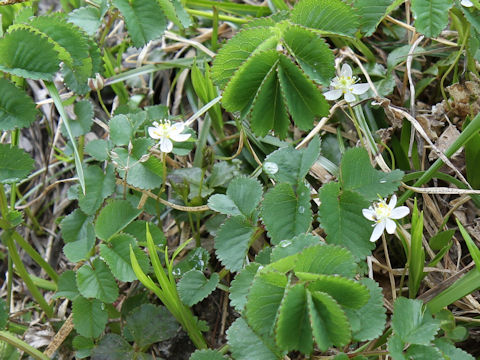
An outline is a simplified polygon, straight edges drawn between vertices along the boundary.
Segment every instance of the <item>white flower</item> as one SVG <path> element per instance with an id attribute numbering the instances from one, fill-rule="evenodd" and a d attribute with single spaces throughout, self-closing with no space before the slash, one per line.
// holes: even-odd
<path id="1" fill-rule="evenodd" d="M 352 76 L 352 71 L 351 67 L 347 64 L 343 64 L 340 74 L 333 79 L 330 84 L 330 90 L 323 94 L 327 100 L 337 100 L 343 94 L 346 101 L 350 103 L 355 101 L 356 99 L 354 95 L 360 95 L 364 93 L 370 89 L 370 85 L 366 83 L 355 84 L 359 80 L 356 76 Z"/>
<path id="2" fill-rule="evenodd" d="M 467 7 L 471 7 L 475 5 L 469 0 L 462 0 L 461 3 L 461 5 Z"/>
<path id="3" fill-rule="evenodd" d="M 374 229 L 370 238 L 371 243 L 379 239 L 385 229 L 386 229 L 389 234 L 393 234 L 396 229 L 396 224 L 392 219 L 400 219 L 409 214 L 409 208 L 405 206 L 395 207 L 397 200 L 397 196 L 393 194 L 387 206 L 386 198 L 375 203 L 367 209 L 363 209 L 362 212 L 367 219 L 375 222 Z"/>
<path id="4" fill-rule="evenodd" d="M 182 142 L 187 140 L 190 136 L 190 134 L 182 134 L 185 127 L 184 122 L 177 122 L 172 125 L 169 120 L 162 120 L 159 122 L 153 122 L 154 127 L 149 127 L 148 130 L 149 135 L 154 139 L 159 140 L 160 148 L 161 152 L 167 153 L 171 152 L 173 148 L 172 140 L 176 142 Z"/>

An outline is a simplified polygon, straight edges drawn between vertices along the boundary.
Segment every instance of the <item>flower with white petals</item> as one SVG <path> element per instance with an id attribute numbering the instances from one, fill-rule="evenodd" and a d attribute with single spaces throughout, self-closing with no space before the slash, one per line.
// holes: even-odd
<path id="1" fill-rule="evenodd" d="M 367 219 L 375 222 L 374 229 L 370 238 L 370 242 L 374 242 L 381 237 L 382 233 L 386 229 L 389 234 L 393 234 L 396 229 L 396 224 L 394 220 L 400 219 L 409 214 L 409 208 L 405 206 L 395 207 L 397 200 L 396 194 L 391 197 L 389 204 L 387 204 L 386 199 L 382 199 L 371 206 L 367 209 L 363 209 L 362 212 Z"/>
<path id="2" fill-rule="evenodd" d="M 352 75 L 352 71 L 351 67 L 347 64 L 343 64 L 340 74 L 333 79 L 330 84 L 330 90 L 323 94 L 327 100 L 336 100 L 342 96 L 343 94 L 346 101 L 350 103 L 355 101 L 356 99 L 355 95 L 360 95 L 365 93 L 370 89 L 370 85 L 367 83 L 361 83 L 357 84 L 359 79 L 355 76 Z"/>
<path id="3" fill-rule="evenodd" d="M 469 0 L 462 0 L 461 3 L 462 6 L 468 7 L 472 7 L 475 5 Z"/>
<path id="4" fill-rule="evenodd" d="M 182 133 L 186 125 L 182 122 L 177 122 L 172 125 L 169 120 L 162 120 L 159 122 L 153 122 L 154 127 L 149 127 L 148 130 L 149 135 L 154 139 L 159 140 L 160 150 L 165 153 L 171 152 L 173 148 L 172 140 L 176 142 L 182 142 L 187 140 L 190 136 L 190 134 L 182 134 Z"/>

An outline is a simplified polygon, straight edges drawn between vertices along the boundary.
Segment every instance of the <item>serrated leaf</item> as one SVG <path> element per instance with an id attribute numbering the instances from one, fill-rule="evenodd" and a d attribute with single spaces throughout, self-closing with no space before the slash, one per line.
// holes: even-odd
<path id="1" fill-rule="evenodd" d="M 312 326 L 312 332 L 318 347 L 323 351 L 324 351 L 333 345 L 339 347 L 344 346 L 350 342 L 351 338 L 351 332 L 347 317 L 341 308 L 332 297 L 327 294 L 320 292 L 311 292 L 307 291 L 307 296 L 310 319 Z"/>
<path id="2" fill-rule="evenodd" d="M 286 46 L 288 46 L 289 51 L 295 58 L 307 76 L 311 79 L 325 86 L 329 86 L 331 79 L 335 76 L 334 57 L 332 52 L 322 38 L 312 31 L 299 26 L 292 26 L 285 31 L 283 39 Z"/>
<path id="3" fill-rule="evenodd" d="M 415 18 L 415 28 L 419 32 L 427 37 L 437 37 L 443 29 L 447 26 L 449 17 L 449 10 L 453 4 L 453 0 L 412 0 L 411 5 L 412 11 Z"/>
<path id="4" fill-rule="evenodd" d="M 358 17 L 351 7 L 339 0 L 324 0 L 320 2 L 316 0 L 302 0 L 296 4 L 291 13 L 290 18 L 292 22 L 308 27 L 320 30 L 324 32 L 348 36 L 353 37 L 359 26 Z"/>
<path id="5" fill-rule="evenodd" d="M 90 129 L 93 123 L 93 117 L 94 115 L 93 106 L 91 102 L 87 100 L 82 100 L 74 104 L 74 112 L 76 116 L 76 119 L 70 119 L 70 128 L 73 136 L 77 137 L 81 135 L 85 135 Z M 64 124 L 62 122 L 62 133 L 64 136 L 68 136 L 66 129 Z"/>
<path id="6" fill-rule="evenodd" d="M 353 148 L 346 151 L 341 162 L 341 181 L 343 190 L 355 191 L 369 201 L 378 200 L 378 196 L 385 197 L 393 193 L 397 190 L 404 175 L 403 171 L 397 169 L 388 173 L 374 169 L 371 165 L 368 154 L 364 148 Z"/>
<path id="7" fill-rule="evenodd" d="M 91 165 L 86 168 L 84 173 L 85 177 L 85 194 L 79 190 L 78 195 L 78 200 L 80 208 L 86 215 L 93 215 L 101 206 L 105 199 L 113 193 L 116 185 L 113 167 L 110 164 L 106 169 L 106 174 L 98 165 Z"/>
<path id="8" fill-rule="evenodd" d="M 434 345 L 440 350 L 445 358 L 455 360 L 474 360 L 474 357 L 465 351 L 460 348 L 456 347 L 447 340 L 443 338 L 433 340 Z"/>
<path id="9" fill-rule="evenodd" d="M 305 249 L 299 254 L 294 267 L 294 272 L 303 272 L 307 273 L 332 275 L 335 274 L 349 278 L 353 278 L 355 274 L 356 266 L 354 258 L 351 252 L 344 248 L 338 246 L 322 244 L 310 247 Z"/>
<path id="10" fill-rule="evenodd" d="M 278 182 L 284 182 L 295 185 L 302 181 L 308 173 L 310 169 L 317 159 L 320 153 L 320 141 L 318 137 L 314 137 L 307 148 L 298 149 L 298 150 L 290 146 L 281 148 L 268 155 L 265 159 L 265 163 L 273 163 L 277 165 L 278 171 L 270 175 L 269 176 Z"/>
<path id="11" fill-rule="evenodd" d="M 337 244 L 346 247 L 357 257 L 361 259 L 369 255 L 371 250 L 375 248 L 375 244 L 369 241 L 372 231 L 371 224 L 362 214 L 362 209 L 368 208 L 370 204 L 360 195 L 355 192 L 349 191 L 341 191 L 339 184 L 331 182 L 322 187 L 319 193 L 319 198 L 321 202 L 319 210 L 319 218 L 321 225 L 325 230 L 327 234 L 326 243 Z"/>
<path id="12" fill-rule="evenodd" d="M 78 289 L 84 298 L 93 298 L 98 299 L 106 303 L 113 303 L 118 297 L 119 289 L 111 272 L 105 263 L 99 258 L 95 258 L 92 263 L 93 267 L 88 264 L 86 264 L 79 268 L 76 274 L 76 280 Z"/>
<path id="13" fill-rule="evenodd" d="M 273 331 L 274 326 L 277 316 L 277 311 L 284 295 L 287 279 L 284 274 L 272 272 L 261 273 L 256 276 L 249 292 L 245 309 L 245 314 L 249 324 L 256 333 L 267 335 L 271 335 Z"/>
<path id="14" fill-rule="evenodd" d="M 137 241 L 140 242 L 146 243 L 146 227 L 147 221 L 141 220 L 136 220 L 129 224 L 123 231 L 134 236 Z M 162 231 L 159 227 L 149 222 L 149 231 L 152 237 L 154 244 L 159 246 L 159 248 L 163 248 L 166 244 L 166 240 L 165 236 Z M 202 249 L 201 247 L 196 249 Z"/>
<path id="15" fill-rule="evenodd" d="M 115 145 L 127 145 L 130 141 L 133 134 L 134 130 L 130 121 L 128 117 L 122 114 L 115 116 L 111 118 L 108 124 L 110 131 L 110 138 Z"/>
<path id="16" fill-rule="evenodd" d="M 87 215 L 77 208 L 76 210 L 64 218 L 60 224 L 62 236 L 65 243 L 63 250 L 68 259 L 74 263 L 89 257 L 89 254 L 95 243 L 95 233 L 93 225 L 93 217 Z"/>
<path id="17" fill-rule="evenodd" d="M 118 8 L 123 16 L 130 36 L 135 47 L 139 48 L 143 46 L 149 41 L 161 37 L 166 28 L 166 21 L 161 6 L 154 0 L 113 0 L 112 2 L 114 6 Z"/>
<path id="18" fill-rule="evenodd" d="M 92 360 L 119 360 L 130 359 L 134 357 L 135 351 L 131 346 L 125 339 L 120 336 L 116 334 L 106 334 L 99 342 L 93 350 L 92 355 Z"/>
<path id="19" fill-rule="evenodd" d="M 85 152 L 93 157 L 95 160 L 100 161 L 104 161 L 108 159 L 110 150 L 113 148 L 112 144 L 109 140 L 99 139 L 95 139 L 91 141 L 85 146 Z"/>
<path id="20" fill-rule="evenodd" d="M 182 7 L 181 3 L 175 0 L 169 1 L 171 0 L 157 0 L 164 12 L 166 17 L 176 25 L 180 28 L 185 28 L 191 26 L 191 21 L 190 17 L 183 7 Z"/>
<path id="21" fill-rule="evenodd" d="M 17 87 L 6 79 L 0 77 L 0 130 L 6 131 L 18 128 L 24 128 L 30 126 L 35 121 L 36 113 L 35 104 L 30 96 L 29 96 L 22 90 Z"/>
<path id="22" fill-rule="evenodd" d="M 357 341 L 363 341 L 372 340 L 381 335 L 384 329 L 386 321 L 386 311 L 383 305 L 383 299 L 382 290 L 375 281 L 365 278 L 358 281 L 368 288 L 370 297 L 367 303 L 362 307 L 358 309 L 345 309 L 347 316 L 352 327 L 352 337 Z"/>
<path id="23" fill-rule="evenodd" d="M 0 70 L 20 77 L 29 78 L 36 80 L 52 80 L 54 75 L 59 69 L 59 65 L 60 61 L 58 52 L 55 50 L 54 46 L 46 37 L 25 29 L 20 28 L 6 34 L 0 40 Z"/>
<path id="24" fill-rule="evenodd" d="M 96 338 L 102 333 L 108 320 L 108 315 L 106 310 L 104 310 L 102 302 L 96 299 L 91 299 L 89 300 L 79 295 L 73 302 L 72 310 L 73 312 L 73 321 L 75 329 L 82 336 L 90 338 L 91 337 Z"/>
<path id="25" fill-rule="evenodd" d="M 386 15 L 388 7 L 392 4 L 392 0 L 354 0 L 353 3 L 354 8 L 359 16 L 360 24 L 360 29 L 367 37 L 373 34 L 377 26 Z"/>
<path id="26" fill-rule="evenodd" d="M 310 234 L 301 234 L 296 236 L 290 240 L 285 240 L 281 241 L 278 245 L 273 248 L 271 255 L 271 261 L 272 263 L 281 259 L 285 257 L 299 253 L 305 248 L 320 244 L 320 237 Z"/>
<path id="27" fill-rule="evenodd" d="M 177 287 L 180 298 L 184 304 L 188 306 L 192 306 L 197 303 L 201 301 L 209 295 L 214 291 L 219 281 L 219 275 L 214 272 L 208 280 L 202 272 L 197 270 L 191 270 L 184 274 L 180 281 L 178 282 Z"/>
<path id="28" fill-rule="evenodd" d="M 101 24 L 101 15 L 99 9 L 93 6 L 86 6 L 75 9 L 70 13 L 68 15 L 68 21 L 83 29 L 87 34 L 91 36 L 95 34 Z"/>
<path id="29" fill-rule="evenodd" d="M 204 349 L 202 350 L 197 350 L 190 356 L 189 360 L 224 360 L 226 359 L 222 354 L 215 350 L 209 349 Z"/>
<path id="30" fill-rule="evenodd" d="M 13 147 L 7 144 L 0 144 L 0 183 L 14 183 L 27 177 L 33 169 L 34 161 L 25 151 L 17 147 Z"/>
<path id="31" fill-rule="evenodd" d="M 121 281 L 130 282 L 136 280 L 137 278 L 133 270 L 130 260 L 130 246 L 132 247 L 139 265 L 145 273 L 148 273 L 150 269 L 149 261 L 147 256 L 137 245 L 134 238 L 127 234 L 117 234 L 111 238 L 108 244 L 100 244 L 100 254 L 107 264 L 115 277 Z"/>
<path id="32" fill-rule="evenodd" d="M 280 306 L 278 316 L 278 320 L 276 326 L 276 342 L 281 349 L 289 351 L 296 350 L 300 351 L 305 354 L 310 354 L 313 350 L 313 338 L 310 323 L 308 307 L 307 306 L 306 291 L 303 284 L 297 284 L 287 290 Z"/>
<path id="33" fill-rule="evenodd" d="M 262 197 L 262 185 L 256 180 L 251 178 L 239 177 L 231 181 L 228 186 L 226 195 L 216 194 L 209 198 L 208 204 L 210 208 L 221 213 L 234 216 L 239 215 L 243 215 L 248 218 L 257 207 Z"/>
<path id="34" fill-rule="evenodd" d="M 315 274 L 308 286 L 309 291 L 318 291 L 326 293 L 333 297 L 342 307 L 358 309 L 366 304 L 370 297 L 368 289 L 362 284 L 353 280 L 334 275 Z M 306 274 L 296 272 L 297 276 L 302 280 L 301 274 Z"/>
<path id="35" fill-rule="evenodd" d="M 398 335 L 394 334 L 389 338 L 389 339 L 387 344 L 389 353 L 393 360 L 407 360 L 403 353 L 403 349 L 405 345 L 402 340 Z"/>
<path id="36" fill-rule="evenodd" d="M 279 58 L 278 77 L 280 82 L 282 93 L 285 98 L 288 109 L 295 123 L 300 129 L 309 130 L 313 127 L 314 118 L 328 115 L 329 106 L 323 95 L 313 83 L 305 77 L 298 67 L 293 64 L 285 55 L 281 54 Z"/>
<path id="37" fill-rule="evenodd" d="M 407 298 L 400 297 L 395 302 L 394 307 L 394 311 L 392 319 L 392 327 L 395 333 L 406 343 L 425 345 L 428 345 L 440 328 L 440 321 L 433 318 L 428 308 L 426 308 L 421 300 L 405 299 Z"/>
<path id="38" fill-rule="evenodd" d="M 262 205 L 261 212 L 264 223 L 273 244 L 277 244 L 283 240 L 287 240 L 307 231 L 311 224 L 312 218 L 312 214 L 310 206 L 310 193 L 307 187 L 301 183 L 297 185 L 296 193 L 291 185 L 286 183 L 280 183 L 266 193 Z"/>
<path id="39" fill-rule="evenodd" d="M 407 359 L 418 360 L 442 359 L 442 354 L 437 348 L 430 345 L 421 345 L 413 344 L 407 349 L 406 354 Z"/>
<path id="40" fill-rule="evenodd" d="M 75 272 L 71 270 L 67 270 L 62 273 L 59 278 L 57 285 L 57 290 L 53 298 L 63 297 L 73 301 L 76 297 L 80 294 L 76 285 Z"/>
<path id="41" fill-rule="evenodd" d="M 249 247 L 249 242 L 253 234 L 254 229 L 250 223 L 242 216 L 237 216 L 227 219 L 225 222 L 219 229 L 215 238 L 215 252 L 217 257 L 228 270 L 233 271 L 238 271 L 242 269 L 245 263 L 245 257 Z"/>
<path id="42" fill-rule="evenodd" d="M 76 350 L 75 353 L 76 358 L 79 359 L 85 358 L 89 356 L 91 356 L 92 351 L 95 346 L 95 345 L 92 338 L 88 338 L 78 335 L 73 339 L 72 344 L 73 348 Z"/>
<path id="43" fill-rule="evenodd" d="M 141 213 L 141 210 L 135 208 L 126 200 L 114 200 L 105 206 L 101 211 L 96 221 L 95 228 L 95 232 L 98 237 L 107 242 L 109 238 L 117 233 L 127 226 L 131 222 Z"/>
<path id="44" fill-rule="evenodd" d="M 170 312 L 163 306 L 158 307 L 151 304 L 144 304 L 132 310 L 125 320 L 125 324 L 124 333 L 128 333 L 128 338 L 135 342 L 136 345 L 141 348 L 145 348 L 154 343 L 166 340 L 174 336 L 178 329 L 179 325 Z"/>
<path id="45" fill-rule="evenodd" d="M 231 282 L 230 287 L 229 297 L 230 301 L 230 305 L 234 307 L 237 312 L 241 313 L 244 308 L 247 301 L 247 297 L 250 287 L 257 272 L 261 264 L 255 263 L 251 263 L 248 265 L 236 275 L 234 280 Z"/>

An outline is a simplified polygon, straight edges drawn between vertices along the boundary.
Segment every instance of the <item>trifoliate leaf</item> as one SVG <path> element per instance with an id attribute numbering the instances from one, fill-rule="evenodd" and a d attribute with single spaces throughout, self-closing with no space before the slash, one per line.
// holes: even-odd
<path id="1" fill-rule="evenodd" d="M 197 270 L 191 270 L 185 273 L 177 285 L 179 295 L 182 302 L 188 306 L 192 306 L 197 303 L 201 301 L 209 295 L 214 291 L 219 281 L 219 275 L 214 272 L 208 280 L 202 272 Z"/>
<path id="2" fill-rule="evenodd" d="M 78 199 L 80 208 L 86 215 L 94 215 L 101 206 L 105 199 L 113 193 L 115 189 L 115 178 L 113 166 L 109 165 L 106 169 L 106 174 L 98 165 L 91 165 L 86 168 L 84 173 L 85 179 L 85 194 L 81 191 L 78 192 Z"/>
<path id="3" fill-rule="evenodd" d="M 229 296 L 230 300 L 230 304 L 235 308 L 235 310 L 241 313 L 243 310 L 247 301 L 247 297 L 250 287 L 257 272 L 261 264 L 255 263 L 251 263 L 248 265 L 236 275 L 234 280 L 231 283 Z"/>
<path id="4" fill-rule="evenodd" d="M 91 337 L 96 338 L 102 333 L 108 320 L 108 315 L 104 308 L 104 304 L 100 301 L 96 299 L 92 299 L 88 300 L 81 296 L 79 296 L 73 300 L 73 305 L 72 309 L 73 313 L 73 321 L 75 329 L 82 336 L 90 338 Z"/>
<path id="5" fill-rule="evenodd" d="M 366 150 L 362 148 L 353 148 L 346 151 L 342 159 L 341 166 L 341 176 L 342 189 L 356 192 L 369 201 L 377 200 L 379 196 L 385 197 L 395 192 L 399 186 L 404 174 L 402 170 L 397 170 L 387 173 L 377 170 L 372 167 Z"/>
<path id="6" fill-rule="evenodd" d="M 433 318 L 428 308 L 426 308 L 421 300 L 405 299 L 407 298 L 399 297 L 394 304 L 394 311 L 392 319 L 392 327 L 395 333 L 406 343 L 425 345 L 428 345 L 433 339 L 440 328 L 440 321 Z"/>
<path id="7" fill-rule="evenodd" d="M 16 128 L 24 128 L 30 126 L 35 121 L 36 113 L 35 103 L 33 101 L 25 92 L 4 78 L 0 78 L 0 130 L 5 131 L 12 130 Z"/>
<path id="8" fill-rule="evenodd" d="M 118 287 L 111 272 L 105 263 L 99 258 L 93 259 L 93 267 L 88 264 L 86 264 L 79 268 L 76 274 L 77 287 L 82 295 L 87 298 L 93 298 L 98 299 L 106 303 L 112 303 L 118 298 Z"/>
<path id="9" fill-rule="evenodd" d="M 319 210 L 319 221 L 327 234 L 326 243 L 337 244 L 346 247 L 357 257 L 362 259 L 371 253 L 371 250 L 375 248 L 375 244 L 369 241 L 372 231 L 371 222 L 366 219 L 362 213 L 362 209 L 368 208 L 370 203 L 357 193 L 350 191 L 341 191 L 339 184 L 331 182 L 322 187 L 319 193 L 319 198 L 321 202 Z"/>
<path id="10" fill-rule="evenodd" d="M 228 270 L 233 271 L 238 271 L 242 269 L 245 263 L 246 254 L 249 248 L 249 243 L 254 231 L 254 227 L 242 216 L 236 216 L 228 219 L 225 222 L 219 229 L 215 238 L 215 252 L 217 257 Z"/>
<path id="11" fill-rule="evenodd" d="M 17 147 L 12 147 L 7 144 L 0 144 L 0 183 L 14 183 L 28 176 L 29 173 L 33 170 L 34 160 L 23 150 Z"/>
<path id="12" fill-rule="evenodd" d="M 135 208 L 126 200 L 114 200 L 104 207 L 97 218 L 95 226 L 95 232 L 98 237 L 107 242 L 109 238 L 117 233 L 127 226 L 131 222 L 141 213 L 141 210 Z"/>
<path id="13" fill-rule="evenodd" d="M 278 244 L 283 240 L 289 240 L 295 236 L 305 232 L 309 229 L 312 219 L 312 214 L 310 206 L 310 193 L 307 187 L 303 183 L 299 183 L 295 192 L 291 185 L 286 183 L 281 183 L 276 185 L 273 189 L 269 190 L 265 196 L 262 205 L 261 214 L 266 228 L 273 244 Z"/>

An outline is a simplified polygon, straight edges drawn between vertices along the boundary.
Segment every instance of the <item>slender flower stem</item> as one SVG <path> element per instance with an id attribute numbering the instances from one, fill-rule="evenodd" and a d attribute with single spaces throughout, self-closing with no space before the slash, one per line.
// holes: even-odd
<path id="1" fill-rule="evenodd" d="M 383 245 L 385 258 L 388 269 L 390 282 L 391 284 L 392 295 L 392 299 L 395 300 L 396 298 L 396 289 L 395 280 L 392 272 L 392 268 L 389 256 L 387 244 L 385 235 L 383 232 L 382 237 L 382 243 Z"/>

